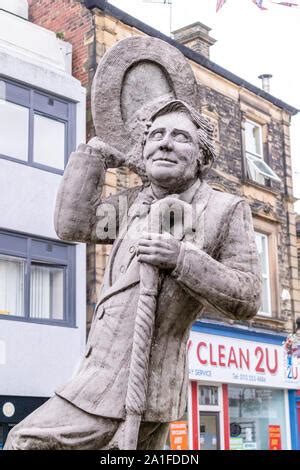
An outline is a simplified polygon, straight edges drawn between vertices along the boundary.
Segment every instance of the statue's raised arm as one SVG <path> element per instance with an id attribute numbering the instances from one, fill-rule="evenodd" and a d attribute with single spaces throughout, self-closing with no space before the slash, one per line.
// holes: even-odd
<path id="1" fill-rule="evenodd" d="M 103 237 L 97 237 L 97 224 L 99 221 L 99 209 L 102 202 L 111 204 L 115 211 L 111 210 L 111 216 L 115 218 L 110 225 L 116 224 L 119 219 L 118 214 L 118 196 L 111 196 L 101 200 L 102 192 L 105 180 L 105 174 L 107 169 L 112 168 L 117 168 L 123 165 L 125 161 L 125 156 L 117 150 L 106 144 L 96 137 L 95 137 L 86 144 L 80 144 L 76 152 L 71 154 L 58 191 L 56 202 L 54 219 L 55 227 L 58 237 L 64 240 L 88 243 L 112 243 L 113 240 Z"/>

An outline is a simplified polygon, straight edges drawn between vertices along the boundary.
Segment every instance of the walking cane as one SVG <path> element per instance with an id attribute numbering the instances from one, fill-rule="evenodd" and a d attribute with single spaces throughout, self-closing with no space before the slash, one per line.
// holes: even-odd
<path id="1" fill-rule="evenodd" d="M 146 408 L 146 403 L 148 384 L 148 376 L 150 352 L 152 341 L 155 317 L 159 278 L 159 269 L 142 262 L 140 268 L 140 293 L 137 308 L 133 341 L 133 346 L 130 367 L 129 377 L 126 400 L 126 415 L 124 433 L 124 450 L 133 450 L 137 448 L 138 435 L 142 415 Z"/>
<path id="2" fill-rule="evenodd" d="M 155 319 L 157 300 L 159 285 L 159 268 L 145 263 L 140 263 L 140 291 L 136 314 L 134 333 L 127 392 L 125 405 L 126 415 L 124 426 L 123 447 L 126 450 L 135 450 L 137 447 L 138 437 L 142 414 L 146 409 L 146 404 L 148 385 L 148 376 L 150 355 Z M 159 204 L 157 208 L 159 212 Z"/>

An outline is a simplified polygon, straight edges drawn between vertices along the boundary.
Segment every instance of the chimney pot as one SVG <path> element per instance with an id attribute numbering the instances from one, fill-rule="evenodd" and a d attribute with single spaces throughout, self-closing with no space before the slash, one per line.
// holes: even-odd
<path id="1" fill-rule="evenodd" d="M 182 44 L 203 55 L 209 59 L 210 53 L 210 47 L 217 41 L 208 34 L 212 29 L 205 25 L 200 22 L 197 22 L 179 29 L 178 29 L 173 32 L 173 37 L 177 42 Z"/>
<path id="2" fill-rule="evenodd" d="M 270 74 L 263 74 L 257 77 L 262 80 L 262 89 L 267 92 L 270 93 L 270 80 L 272 77 L 272 75 Z"/>

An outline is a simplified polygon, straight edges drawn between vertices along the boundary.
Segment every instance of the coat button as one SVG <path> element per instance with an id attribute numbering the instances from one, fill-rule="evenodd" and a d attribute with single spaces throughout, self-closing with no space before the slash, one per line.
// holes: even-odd
<path id="1" fill-rule="evenodd" d="M 120 268 L 120 272 L 123 274 L 125 271 L 125 267 L 123 264 Z"/>
<path id="2" fill-rule="evenodd" d="M 135 251 L 135 246 L 131 246 L 129 249 L 130 254 L 131 253 L 134 253 Z"/>

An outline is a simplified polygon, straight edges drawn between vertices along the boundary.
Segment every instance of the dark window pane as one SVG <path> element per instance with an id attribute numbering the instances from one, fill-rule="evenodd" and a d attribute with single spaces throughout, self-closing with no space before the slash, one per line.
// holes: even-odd
<path id="1" fill-rule="evenodd" d="M 34 239 L 33 238 L 32 243 L 31 255 L 34 260 L 37 261 L 41 258 L 60 260 L 60 262 L 55 264 L 61 264 L 59 263 L 65 264 L 68 260 L 68 255 L 69 247 L 65 245 L 61 245 L 52 241 L 47 242 Z"/>
<path id="2" fill-rule="evenodd" d="M 52 115 L 52 116 L 66 120 L 68 119 L 68 103 L 62 101 L 50 96 L 35 92 L 34 95 L 34 100 L 33 107 L 34 105 L 34 110 L 39 111 L 43 113 Z"/>

